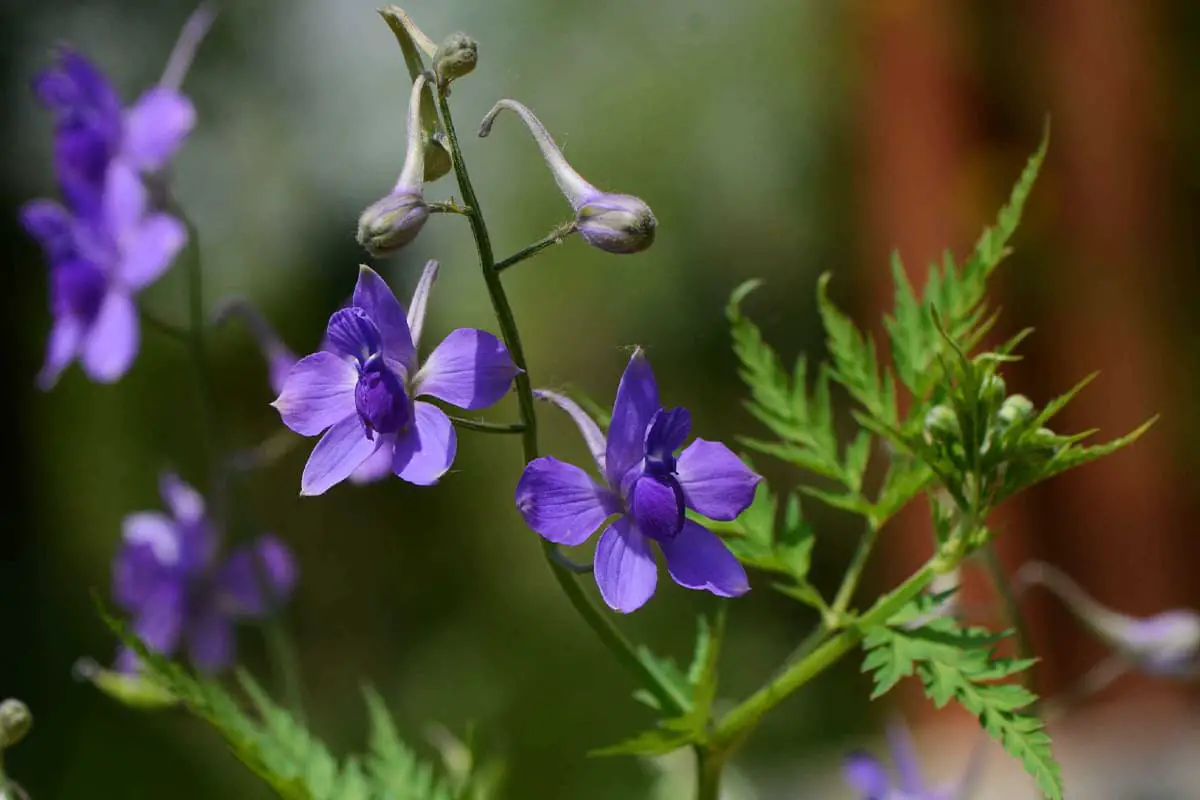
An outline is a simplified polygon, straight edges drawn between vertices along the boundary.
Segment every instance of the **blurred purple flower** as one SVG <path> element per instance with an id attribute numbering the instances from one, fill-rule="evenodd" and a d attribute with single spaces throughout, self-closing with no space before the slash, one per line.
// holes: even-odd
<path id="1" fill-rule="evenodd" d="M 195 124 L 195 108 L 180 89 L 194 52 L 212 22 L 212 10 L 202 6 L 189 19 L 178 38 L 160 82 L 141 96 L 129 109 L 123 109 L 118 93 L 104 74 L 82 55 L 64 46 L 57 51 L 57 62 L 36 77 L 32 85 L 37 99 L 55 115 L 54 152 L 56 172 L 65 199 L 79 213 L 93 216 L 99 214 L 110 164 L 119 159 L 140 172 L 157 172 L 166 166 Z"/>
<path id="2" fill-rule="evenodd" d="M 99 216 L 77 216 L 52 200 L 36 200 L 26 204 L 19 213 L 23 227 L 41 243 L 49 262 L 50 303 L 53 318 L 46 358 L 37 382 L 44 389 L 52 388 L 65 368 L 78 357 L 89 378 L 108 384 L 125 375 L 138 351 L 139 333 L 135 294 L 161 276 L 187 241 L 186 227 L 173 216 L 147 210 L 147 192 L 138 175 L 122 161 L 109 164 Z"/>
<path id="3" fill-rule="evenodd" d="M 132 630 L 148 647 L 169 657 L 184 643 L 193 666 L 205 672 L 216 672 L 233 664 L 235 649 L 233 623 L 238 618 L 262 618 L 289 597 L 297 579 L 297 567 L 290 551 L 278 538 L 266 534 L 250 545 L 235 549 L 223 562 L 218 560 L 218 534 L 206 516 L 202 496 L 176 476 L 168 473 L 160 481 L 160 491 L 170 514 L 144 511 L 127 516 L 123 525 L 123 545 L 113 562 L 113 593 L 115 602 L 133 617 Z M 118 656 L 118 669 L 136 671 L 137 655 L 124 648 Z"/>
<path id="4" fill-rule="evenodd" d="M 51 200 L 35 200 L 25 205 L 19 215 L 23 228 L 40 243 L 48 259 L 51 308 L 53 319 L 46 359 L 38 381 L 43 390 L 51 388 L 67 365 L 78 357 L 87 375 L 98 382 L 113 382 L 125 374 L 137 352 L 139 335 L 134 294 L 161 276 L 187 241 L 186 228 L 177 218 L 151 210 L 140 173 L 162 170 L 193 126 L 196 117 L 191 103 L 178 90 L 196 47 L 211 21 L 211 14 L 203 8 L 194 13 L 179 38 L 160 84 L 144 94 L 134 106 L 123 111 L 118 95 L 106 77 L 83 56 L 65 48 L 58 51 L 57 63 L 34 79 L 34 94 L 55 115 L 54 146 L 55 168 L 66 206 Z"/>
<path id="5" fill-rule="evenodd" d="M 605 602 L 613 609 L 626 614 L 640 608 L 655 593 L 658 571 L 650 541 L 656 541 L 664 554 L 670 576 L 678 585 L 727 597 L 741 595 L 750 589 L 745 570 L 721 540 L 701 525 L 685 517 L 685 508 L 717 521 L 732 521 L 751 504 L 759 477 L 722 444 L 698 439 L 676 456 L 690 432 L 690 413 L 684 408 L 665 409 L 660 405 L 657 383 L 640 347 L 632 356 L 619 385 L 607 439 L 593 420 L 569 398 L 546 390 L 536 394 L 565 410 L 576 422 L 605 481 L 600 485 L 582 469 L 547 456 L 528 463 L 516 489 L 516 503 L 530 528 L 553 543 L 570 546 L 580 545 L 614 516 L 600 537 L 594 560 L 595 579 Z"/>
<path id="6" fill-rule="evenodd" d="M 843 773 L 847 783 L 859 794 L 861 800 L 954 800 L 962 796 L 962 791 L 975 766 L 975 759 L 961 783 L 954 786 L 935 789 L 927 786 L 922 776 L 910 733 L 903 724 L 896 723 L 889 726 L 887 735 L 896 773 L 895 780 L 879 759 L 869 753 L 858 751 L 848 756 L 843 765 Z"/>
<path id="7" fill-rule="evenodd" d="M 433 485 L 451 467 L 456 451 L 456 436 L 450 419 L 439 408 L 418 398 L 431 397 L 470 411 L 493 405 L 508 391 L 518 370 L 501 342 L 493 334 L 473 329 L 453 330 L 420 366 L 416 355 L 428 297 L 438 269 L 437 261 L 427 262 L 407 316 L 391 290 L 375 271 L 362 266 L 350 307 L 335 312 L 329 321 L 323 350 L 301 359 L 291 370 L 274 405 L 289 428 L 307 437 L 325 432 L 305 466 L 301 481 L 301 494 L 318 496 L 362 467 L 380 473 L 386 468 L 405 481 L 418 485 Z"/>

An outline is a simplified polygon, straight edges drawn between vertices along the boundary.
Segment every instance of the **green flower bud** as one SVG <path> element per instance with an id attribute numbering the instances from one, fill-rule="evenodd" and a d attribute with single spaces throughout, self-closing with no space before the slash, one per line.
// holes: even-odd
<path id="1" fill-rule="evenodd" d="M 990 406 L 995 407 L 1003 402 L 1007 393 L 1007 389 L 1005 381 L 998 374 L 991 374 L 986 376 L 980 387 L 980 399 Z"/>
<path id="2" fill-rule="evenodd" d="M 433 57 L 433 64 L 439 87 L 445 94 L 449 94 L 448 86 L 451 82 L 468 74 L 476 68 L 478 57 L 478 43 L 463 32 L 451 33 L 441 44 Z"/>
<path id="3" fill-rule="evenodd" d="M 0 750 L 10 747 L 24 738 L 32 727 L 33 718 L 27 706 L 19 700 L 9 698 L 0 703 Z"/>
<path id="4" fill-rule="evenodd" d="M 924 426 L 927 441 L 932 442 L 936 441 L 946 443 L 956 441 L 962 436 L 957 416 L 951 408 L 943 405 L 938 405 L 929 410 L 925 418 Z"/>
<path id="5" fill-rule="evenodd" d="M 1042 427 L 1033 432 L 1030 436 L 1029 443 L 1034 449 L 1046 451 L 1051 453 L 1057 450 L 1059 446 L 1058 437 L 1053 431 L 1046 427 Z"/>
<path id="6" fill-rule="evenodd" d="M 1017 423 L 1022 422 L 1030 418 L 1034 410 L 1034 404 L 1024 395 L 1016 394 L 1006 398 L 997 413 L 997 418 L 1001 425 L 1009 427 Z"/>

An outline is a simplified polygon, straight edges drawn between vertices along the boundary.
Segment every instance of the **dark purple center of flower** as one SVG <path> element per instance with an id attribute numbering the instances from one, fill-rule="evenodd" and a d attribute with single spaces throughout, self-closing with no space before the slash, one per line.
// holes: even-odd
<path id="1" fill-rule="evenodd" d="M 690 429 L 690 414 L 685 408 L 662 409 L 656 413 L 646 433 L 646 453 L 640 474 L 631 485 L 627 494 L 630 512 L 642 533 L 661 541 L 674 537 L 682 527 L 684 520 L 685 498 L 675 473 L 677 465 L 675 453 L 685 441 Z"/>
<path id="2" fill-rule="evenodd" d="M 75 317 L 90 321 L 95 318 L 107 290 L 107 282 L 104 275 L 95 267 L 85 262 L 73 261 L 55 266 L 50 275 L 50 287 L 52 311 L 56 317 Z"/>
<path id="3" fill-rule="evenodd" d="M 356 409 L 370 439 L 372 432 L 383 434 L 397 433 L 407 427 L 412 418 L 412 404 L 405 391 L 402 380 L 384 362 L 383 357 L 376 353 L 363 363 L 355 390 Z"/>

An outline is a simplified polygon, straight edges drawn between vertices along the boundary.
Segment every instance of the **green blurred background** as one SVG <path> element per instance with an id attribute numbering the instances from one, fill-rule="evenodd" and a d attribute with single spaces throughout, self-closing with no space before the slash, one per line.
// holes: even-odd
<path id="1" fill-rule="evenodd" d="M 506 275 L 535 385 L 575 386 L 608 405 L 632 344 L 646 346 L 668 403 L 690 406 L 697 434 L 726 440 L 760 431 L 744 411 L 722 311 L 730 290 L 749 277 L 768 281 L 748 307 L 784 357 L 822 351 L 812 289 L 819 272 L 833 271 L 835 293 L 860 319 L 874 321 L 887 300 L 886 252 L 898 245 L 914 275 L 946 245 L 962 253 L 999 206 L 1050 113 L 1056 127 L 1052 155 L 999 290 L 1007 331 L 1034 324 L 1040 331 L 1009 384 L 1042 401 L 1096 367 L 1108 375 L 1069 422 L 1118 434 L 1158 410 L 1167 421 L 1130 455 L 1022 499 L 1005 523 L 1009 563 L 1034 555 L 1064 564 L 1105 601 L 1137 614 L 1200 601 L 1193 536 L 1196 428 L 1186 398 L 1195 393 L 1195 212 L 1200 196 L 1199 14 L 1194 3 L 1063 0 L 965 4 L 938 0 L 563 3 L 546 0 L 411 0 L 406 9 L 435 40 L 459 28 L 480 41 L 480 68 L 453 89 L 457 124 L 467 134 L 498 97 L 518 98 L 538 113 L 578 170 L 599 187 L 643 196 L 660 220 L 657 244 L 641 256 L 609 257 L 573 239 Z M 58 40 L 80 47 L 114 78 L 127 101 L 156 80 L 190 5 L 182 2 L 7 2 L 0 11 L 4 223 L 6 382 L 10 402 L 0 552 L 0 695 L 22 697 L 36 714 L 34 734 L 6 755 L 6 769 L 37 798 L 266 797 L 208 729 L 179 715 L 127 711 L 71 677 L 76 658 L 111 659 L 114 643 L 92 610 L 90 592 L 105 594 L 123 515 L 158 505 L 156 478 L 167 467 L 200 482 L 205 444 L 192 372 L 180 347 L 147 329 L 135 368 L 115 387 L 93 386 L 74 368 L 49 395 L 33 388 L 49 322 L 41 254 L 13 223 L 20 202 L 52 191 L 48 114 L 35 106 L 27 85 Z M 649 724 L 650 712 L 628 699 L 632 683 L 571 613 L 511 503 L 521 458 L 516 440 L 462 432 L 455 471 L 430 491 L 394 480 L 301 500 L 297 480 L 311 441 L 246 483 L 247 518 L 295 547 L 303 576 L 287 621 L 297 637 L 312 726 L 339 752 L 362 749 L 366 719 L 358 686 L 369 680 L 385 695 L 408 739 L 422 746 L 433 720 L 459 732 L 474 723 L 486 750 L 510 762 L 509 798 L 647 798 L 655 769 L 632 759 L 588 759 L 584 754 Z M 175 192 L 199 229 L 210 305 L 232 293 L 253 299 L 299 353 L 311 352 L 365 257 L 352 238 L 358 212 L 390 188 L 401 166 L 408 79 L 396 43 L 367 0 L 246 1 L 224 6 L 186 82 L 201 121 L 176 165 Z M 738 760 L 764 798 L 814 796 L 806 777 L 831 767 L 854 738 L 879 727 L 855 664 L 848 662 L 772 714 Z M 537 239 L 569 215 L 524 128 L 506 116 L 487 141 L 466 136 L 465 153 L 500 256 Z M 464 219 L 440 216 L 401 255 L 374 264 L 405 297 L 427 257 L 443 261 L 425 341 L 461 326 L 494 328 Z M 766 678 L 814 620 L 758 577 L 754 593 L 732 607 L 721 695 L 737 699 Z M 222 413 L 230 439 L 251 445 L 280 430 L 260 357 L 247 333 L 234 325 L 216 335 Z M 714 601 L 663 582 L 653 604 L 620 624 L 660 651 L 686 657 L 695 615 Z M 1048 690 L 1067 685 L 1100 655 L 1054 603 L 1030 606 Z M 1192 693 L 1133 683 L 1103 701 L 1115 719 L 1160 730 L 1162 714 L 1193 722 Z M 928 549 L 918 515 L 898 524 L 870 577 L 874 587 L 899 579 Z M 811 504 L 819 532 L 817 584 L 834 583 L 853 543 L 854 527 Z M 185 320 L 185 276 L 175 269 L 143 296 L 159 316 Z M 583 445 L 564 419 L 544 413 L 543 450 L 581 460 Z M 1129 769 L 1172 797 L 1200 798 L 1200 783 L 1171 784 L 1135 756 Z M 259 632 L 242 630 L 243 659 L 270 682 Z M 785 489 L 801 476 L 761 463 L 773 484 Z M 449 177 L 427 188 L 431 200 L 455 193 Z M 505 420 L 516 413 L 508 400 L 490 415 Z M 1085 780 L 1088 745 L 1073 763 Z"/>

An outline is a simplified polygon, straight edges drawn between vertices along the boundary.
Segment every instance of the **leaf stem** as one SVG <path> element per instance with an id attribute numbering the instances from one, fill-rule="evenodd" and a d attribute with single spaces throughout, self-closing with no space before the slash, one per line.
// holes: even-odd
<path id="1" fill-rule="evenodd" d="M 576 229 L 576 221 L 571 221 L 556 228 L 540 240 L 496 263 L 493 268 L 495 272 L 500 272 L 529 258 L 552 246 L 559 244 Z"/>
<path id="2" fill-rule="evenodd" d="M 1020 611 L 1019 603 L 1012 589 L 993 541 L 988 541 L 981 549 L 982 557 L 992 583 L 1003 607 L 1007 622 L 1014 630 L 1018 658 L 1027 659 L 1031 657 L 1032 651 L 1028 629 L 1023 616 Z M 1021 672 L 1021 680 L 1027 689 L 1033 690 L 1032 670 L 1027 669 Z"/>
<path id="3" fill-rule="evenodd" d="M 481 420 L 476 420 L 450 415 L 450 419 L 455 426 L 480 432 L 499 434 L 509 434 L 524 433 L 526 426 L 524 422 L 508 423 L 493 423 Z"/>
<path id="4" fill-rule="evenodd" d="M 444 93 L 436 92 L 438 106 L 449 145 L 455 174 L 464 204 L 470 210 L 467 215 L 489 297 L 505 344 L 515 364 L 521 371 L 515 379 L 520 418 L 523 424 L 522 443 L 524 463 L 528 463 L 538 457 L 537 430 L 532 389 L 516 322 L 497 269 L 487 227 L 463 157 L 448 101 Z M 639 657 L 631 643 L 587 597 L 571 571 L 556 558 L 557 546 L 542 539 L 543 555 L 556 581 L 572 606 L 601 642 L 618 660 L 659 702 L 664 711 L 675 716 L 686 710 L 686 701 L 657 677 Z"/>
<path id="5" fill-rule="evenodd" d="M 694 749 L 696 761 L 696 800 L 719 800 L 721 777 L 726 758 L 723 753 L 712 751 L 698 744 Z"/>
<path id="6" fill-rule="evenodd" d="M 848 609 L 867 562 L 878 537 L 879 527 L 873 520 L 868 520 L 867 528 L 857 543 L 851 562 L 838 590 L 831 608 L 832 614 L 835 620 L 840 620 Z"/>

